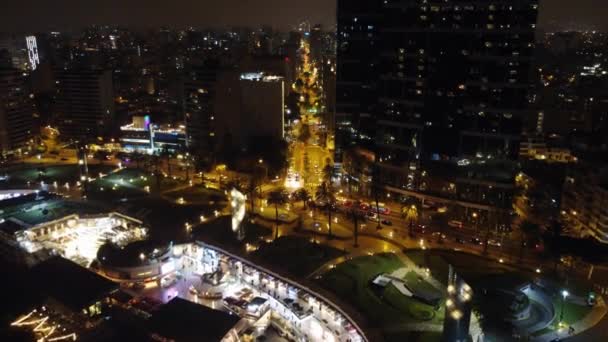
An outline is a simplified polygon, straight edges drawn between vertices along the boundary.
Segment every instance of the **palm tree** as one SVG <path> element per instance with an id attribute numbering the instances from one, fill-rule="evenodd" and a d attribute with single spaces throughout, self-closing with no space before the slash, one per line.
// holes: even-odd
<path id="1" fill-rule="evenodd" d="M 372 171 L 372 187 L 371 189 L 374 200 L 375 201 L 377 217 L 377 225 L 376 229 L 379 230 L 382 228 L 380 222 L 379 198 L 381 190 L 382 185 L 381 184 L 379 175 L 380 173 L 379 164 L 378 166 L 377 158 L 375 158 Z"/>
<path id="2" fill-rule="evenodd" d="M 244 190 L 250 200 L 251 212 L 255 214 L 255 199 L 257 187 L 257 183 L 255 177 L 252 176 L 252 177 Z"/>
<path id="3" fill-rule="evenodd" d="M 306 204 L 310 197 L 310 195 L 308 191 L 304 188 L 301 188 L 295 192 L 295 197 L 297 200 L 301 200 L 303 204 L 303 208 L 306 209 L 308 209 L 307 208 Z"/>
<path id="4" fill-rule="evenodd" d="M 278 207 L 286 203 L 287 201 L 287 195 L 283 189 L 277 189 L 270 192 L 267 199 L 269 205 L 274 205 L 275 209 L 275 221 L 276 225 L 275 236 L 276 240 L 279 236 L 279 218 Z"/>
<path id="5" fill-rule="evenodd" d="M 358 232 L 359 227 L 358 223 L 360 219 L 363 219 L 363 215 L 361 213 L 357 208 L 359 206 L 353 206 L 351 210 L 351 214 L 354 224 L 354 246 L 356 249 L 359 245 L 358 244 Z"/>
<path id="6" fill-rule="evenodd" d="M 540 233 L 540 226 L 527 220 L 522 222 L 520 227 L 521 233 L 520 259 L 523 259 L 524 249 L 527 241 L 535 240 L 539 237 Z"/>
<path id="7" fill-rule="evenodd" d="M 418 215 L 419 217 L 417 206 L 413 204 L 409 206 L 407 206 L 402 208 L 402 213 L 406 219 L 407 220 L 409 220 L 409 228 L 408 232 L 410 236 L 412 236 L 413 228 L 413 222 L 418 220 Z"/>
<path id="8" fill-rule="evenodd" d="M 316 199 L 325 202 L 326 204 L 328 219 L 328 237 L 331 238 L 333 237 L 332 232 L 331 210 L 335 202 L 335 196 L 331 187 L 331 186 L 324 182 L 318 188 L 316 192 Z"/>
<path id="9" fill-rule="evenodd" d="M 170 160 L 171 154 L 167 147 L 165 146 L 162 150 L 161 155 L 165 160 L 167 164 L 167 172 L 169 177 L 172 177 L 172 172 Z"/>
<path id="10" fill-rule="evenodd" d="M 323 169 L 323 180 L 329 184 L 331 184 L 334 173 L 334 169 L 332 165 L 328 162 Z"/>
<path id="11" fill-rule="evenodd" d="M 548 241 L 549 243 L 549 252 L 554 260 L 554 272 L 557 273 L 557 267 L 561 259 L 563 251 L 563 247 L 560 238 L 563 230 L 563 226 L 557 221 L 553 221 L 549 227 Z"/>

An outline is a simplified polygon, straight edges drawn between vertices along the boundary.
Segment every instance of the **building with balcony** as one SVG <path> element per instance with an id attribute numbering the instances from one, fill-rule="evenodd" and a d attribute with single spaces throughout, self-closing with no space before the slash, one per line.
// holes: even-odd
<path id="1" fill-rule="evenodd" d="M 578 165 L 577 167 L 570 170 L 564 183 L 562 197 L 562 218 L 565 222 L 566 226 L 573 230 L 576 235 L 583 236 L 590 236 L 603 243 L 608 243 L 608 168 L 589 165 Z"/>

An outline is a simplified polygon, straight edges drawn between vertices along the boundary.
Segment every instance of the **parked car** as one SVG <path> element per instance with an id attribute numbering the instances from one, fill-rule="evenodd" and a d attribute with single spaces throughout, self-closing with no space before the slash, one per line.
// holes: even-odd
<path id="1" fill-rule="evenodd" d="M 455 220 L 452 220 L 448 221 L 448 226 L 456 228 L 463 228 L 463 223 L 461 221 Z"/>
<path id="2" fill-rule="evenodd" d="M 501 243 L 499 241 L 495 240 L 488 240 L 488 245 L 499 247 L 501 247 Z"/>

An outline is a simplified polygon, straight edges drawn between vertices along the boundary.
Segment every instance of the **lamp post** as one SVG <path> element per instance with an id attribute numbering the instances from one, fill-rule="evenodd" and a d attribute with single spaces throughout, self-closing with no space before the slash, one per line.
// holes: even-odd
<path id="1" fill-rule="evenodd" d="M 559 324 L 561 325 L 563 321 L 563 317 L 564 311 L 565 301 L 568 296 L 569 296 L 569 292 L 568 291 L 564 289 L 561 293 L 562 297 L 562 303 L 561 307 Z"/>

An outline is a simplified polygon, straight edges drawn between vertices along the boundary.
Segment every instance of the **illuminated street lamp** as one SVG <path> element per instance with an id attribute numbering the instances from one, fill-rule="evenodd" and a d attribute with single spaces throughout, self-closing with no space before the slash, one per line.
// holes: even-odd
<path id="1" fill-rule="evenodd" d="M 569 292 L 568 291 L 564 289 L 561 293 L 562 297 L 562 302 L 560 315 L 559 324 L 561 325 L 563 321 L 563 317 L 564 311 L 565 301 L 568 296 L 569 296 Z"/>

